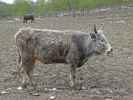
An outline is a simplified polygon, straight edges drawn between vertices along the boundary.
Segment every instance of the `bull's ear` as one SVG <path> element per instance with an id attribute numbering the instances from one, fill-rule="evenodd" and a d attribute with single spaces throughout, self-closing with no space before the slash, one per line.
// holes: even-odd
<path id="1" fill-rule="evenodd" d="M 96 25 L 94 23 L 94 32 L 97 33 Z"/>
<path id="2" fill-rule="evenodd" d="M 90 33 L 91 38 L 92 40 L 96 40 L 96 34 L 94 33 Z"/>

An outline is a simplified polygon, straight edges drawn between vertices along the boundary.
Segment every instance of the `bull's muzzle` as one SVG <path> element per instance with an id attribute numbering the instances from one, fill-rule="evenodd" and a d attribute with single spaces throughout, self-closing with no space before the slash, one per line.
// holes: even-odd
<path id="1" fill-rule="evenodd" d="M 113 54 L 113 48 L 110 48 L 110 49 L 106 51 L 107 56 L 108 55 Z"/>

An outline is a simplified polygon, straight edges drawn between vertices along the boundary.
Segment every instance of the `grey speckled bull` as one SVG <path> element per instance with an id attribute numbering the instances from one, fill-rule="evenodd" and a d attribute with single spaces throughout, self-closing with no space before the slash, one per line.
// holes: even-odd
<path id="1" fill-rule="evenodd" d="M 43 29 L 39 29 L 27 28 L 21 29 L 15 34 L 15 38 L 17 47 L 18 54 L 19 56 L 17 70 L 18 68 L 18 73 L 20 77 L 21 80 L 22 78 L 22 84 L 25 85 L 30 82 L 32 83 L 31 78 L 31 73 L 34 67 L 35 62 L 38 60 L 44 64 L 61 63 L 69 64 L 71 69 L 70 74 L 70 86 L 73 87 L 74 87 L 75 83 L 75 78 L 76 68 L 78 68 L 82 66 L 87 60 L 90 57 L 94 54 L 100 54 L 105 53 L 107 54 L 111 52 L 112 50 L 112 48 L 104 34 L 102 30 L 96 30 L 96 27 L 94 27 L 94 32 L 90 33 L 83 32 L 77 31 L 72 31 L 68 30 L 64 31 L 56 30 Z"/>

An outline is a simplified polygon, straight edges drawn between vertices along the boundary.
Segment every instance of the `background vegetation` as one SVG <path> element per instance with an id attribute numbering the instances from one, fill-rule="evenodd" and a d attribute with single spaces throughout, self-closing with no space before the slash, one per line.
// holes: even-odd
<path id="1" fill-rule="evenodd" d="M 13 4 L 8 4 L 1 2 L 0 3 L 0 16 L 23 16 L 21 15 L 32 13 L 36 15 L 47 15 L 54 12 L 54 13 L 64 11 L 74 11 L 84 9 L 90 10 L 89 9 L 104 7 L 108 7 L 122 5 L 131 5 L 133 4 L 133 0 L 47 0 L 49 1 L 43 0 L 37 0 L 37 2 L 33 2 L 32 0 L 15 0 Z"/>

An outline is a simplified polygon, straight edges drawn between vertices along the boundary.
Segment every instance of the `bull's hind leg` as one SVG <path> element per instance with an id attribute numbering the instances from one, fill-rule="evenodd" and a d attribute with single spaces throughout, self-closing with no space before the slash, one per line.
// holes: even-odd
<path id="1" fill-rule="evenodd" d="M 34 64 L 33 57 L 22 57 L 21 65 L 20 68 L 21 68 L 20 71 L 22 78 L 22 85 L 23 87 L 27 87 L 28 84 L 32 85 L 33 86 L 34 86 L 32 80 L 31 76 L 34 66 Z"/>
<path id="2" fill-rule="evenodd" d="M 29 82 L 31 86 L 32 85 L 34 88 L 35 84 L 34 86 L 32 79 L 32 74 L 34 66 L 34 64 L 32 64 L 28 66 L 29 68 L 30 69 L 26 70 L 27 80 L 28 78 L 28 84 Z"/>
<path id="3" fill-rule="evenodd" d="M 22 66 L 22 59 L 19 49 L 17 47 L 18 52 L 18 56 L 16 69 L 16 76 L 15 76 L 20 82 L 22 79 L 22 74 L 21 73 L 23 69 Z"/>
<path id="4" fill-rule="evenodd" d="M 32 69 L 24 69 L 24 78 L 23 82 L 22 82 L 25 87 L 27 84 L 28 84 L 34 87 L 34 85 L 32 81 L 32 76 L 31 78 L 32 70 L 33 68 L 30 67 L 34 67 L 32 66 L 26 66 L 30 68 Z"/>
<path id="5" fill-rule="evenodd" d="M 76 68 L 73 66 L 71 66 L 70 71 L 70 86 L 73 88 L 75 88 L 75 81 L 76 75 L 75 77 L 76 72 Z"/>

